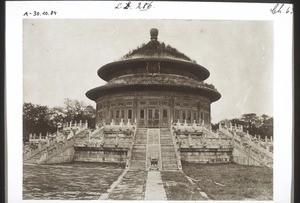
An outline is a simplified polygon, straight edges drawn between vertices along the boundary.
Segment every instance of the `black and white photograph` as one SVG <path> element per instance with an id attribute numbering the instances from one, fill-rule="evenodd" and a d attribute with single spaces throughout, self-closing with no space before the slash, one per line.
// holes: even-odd
<path id="1" fill-rule="evenodd" d="M 290 176 L 278 178 L 278 168 L 292 158 L 289 152 L 290 141 L 281 141 L 284 137 L 291 139 L 291 126 L 281 126 L 279 120 L 291 116 L 290 106 L 291 87 L 278 80 L 281 67 L 276 63 L 278 54 L 276 41 L 278 26 L 272 18 L 253 19 L 241 18 L 177 18 L 151 13 L 156 17 L 146 17 L 145 13 L 160 6 L 154 2 L 113 2 L 109 5 L 117 12 L 123 13 L 127 9 L 138 10 L 143 13 L 141 17 L 85 17 L 81 15 L 70 17 L 58 17 L 61 11 L 53 9 L 33 11 L 22 9 L 21 30 L 21 66 L 16 76 L 20 84 L 18 97 L 10 98 L 17 100 L 19 134 L 8 134 L 20 147 L 14 161 L 19 171 L 17 181 L 20 201 L 81 200 L 116 201 L 120 200 L 157 201 L 204 201 L 278 202 L 289 197 L 284 189 L 280 193 L 278 184 Z M 192 7 L 191 12 L 197 12 L 197 7 Z M 8 148 L 15 147 L 10 140 Z M 287 10 L 292 5 L 283 4 Z M 271 11 L 275 4 L 268 4 Z M 285 69 L 292 69 L 287 62 Z M 290 75 L 281 75 L 285 80 Z M 288 87 L 285 93 L 281 88 Z M 286 21 L 291 22 L 288 15 Z M 292 40 L 288 34 L 287 40 Z"/>

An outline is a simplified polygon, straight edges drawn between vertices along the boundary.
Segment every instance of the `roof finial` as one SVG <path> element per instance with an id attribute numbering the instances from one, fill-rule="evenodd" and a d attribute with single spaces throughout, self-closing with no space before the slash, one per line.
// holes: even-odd
<path id="1" fill-rule="evenodd" d="M 154 28 L 153 28 L 150 30 L 151 40 L 157 40 L 158 33 L 158 29 Z"/>

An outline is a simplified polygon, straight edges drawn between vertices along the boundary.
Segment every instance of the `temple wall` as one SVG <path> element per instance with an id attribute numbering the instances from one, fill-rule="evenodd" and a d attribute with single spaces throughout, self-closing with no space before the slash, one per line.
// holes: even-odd
<path id="1" fill-rule="evenodd" d="M 60 153 L 56 156 L 55 156 L 52 158 L 46 161 L 45 164 L 54 164 L 65 163 L 69 163 L 73 161 L 74 160 L 74 156 L 75 152 L 74 147 L 69 147 L 71 148 L 66 149 L 64 152 Z"/>
<path id="2" fill-rule="evenodd" d="M 232 149 L 228 148 L 229 149 L 219 148 L 181 148 L 180 151 L 181 161 L 184 161 L 192 163 L 228 163 L 233 161 L 232 158 Z"/>
<path id="3" fill-rule="evenodd" d="M 76 147 L 76 151 L 74 157 L 74 161 L 83 162 L 102 162 L 115 163 L 119 163 L 126 164 L 127 153 L 127 149 L 113 148 L 100 148 Z"/>
<path id="4" fill-rule="evenodd" d="M 179 120 L 184 123 L 185 119 L 189 123 L 193 123 L 194 119 L 198 123 L 204 122 L 206 124 L 210 124 L 211 120 L 210 115 L 210 100 L 202 96 L 197 95 L 185 94 L 180 92 L 150 91 L 140 91 L 138 92 L 127 92 L 116 94 L 112 94 L 104 96 L 96 102 L 97 104 L 96 108 L 97 112 L 96 123 L 104 122 L 108 123 L 113 119 L 118 123 L 122 117 L 125 123 L 130 119 L 131 121 L 136 120 L 140 122 L 141 127 L 147 127 L 148 118 L 153 118 L 157 116 L 156 120 L 159 122 L 157 127 L 169 127 L 171 122 Z M 152 112 L 147 109 L 158 109 L 158 113 L 154 112 L 152 117 Z"/>

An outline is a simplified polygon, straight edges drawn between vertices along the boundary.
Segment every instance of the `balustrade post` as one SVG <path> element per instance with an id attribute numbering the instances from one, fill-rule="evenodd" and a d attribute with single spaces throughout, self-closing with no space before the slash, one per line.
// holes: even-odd
<path id="1" fill-rule="evenodd" d="M 39 139 L 38 146 L 39 152 L 41 149 L 41 141 Z"/>
<path id="2" fill-rule="evenodd" d="M 242 133 L 243 131 L 243 125 L 240 125 L 241 131 Z"/>
<path id="3" fill-rule="evenodd" d="M 48 148 L 50 145 L 49 132 L 48 131 L 46 135 L 47 143 Z"/>
<path id="4" fill-rule="evenodd" d="M 87 136 L 87 141 L 89 144 L 91 135 L 91 130 L 89 130 Z"/>
<path id="5" fill-rule="evenodd" d="M 113 118 L 110 125 L 113 127 L 114 125 L 114 120 Z"/>
<path id="6" fill-rule="evenodd" d="M 271 144 L 273 141 L 273 136 L 271 136 L 270 138 Z"/>
<path id="7" fill-rule="evenodd" d="M 77 121 L 75 119 L 75 127 L 77 127 Z"/>
<path id="8" fill-rule="evenodd" d="M 104 133 L 101 137 L 100 143 L 103 147 L 105 141 L 105 137 Z"/>
<path id="9" fill-rule="evenodd" d="M 193 120 L 193 126 L 196 127 L 196 122 L 197 121 Z"/>
<path id="10" fill-rule="evenodd" d="M 123 122 L 123 117 L 122 119 L 121 117 L 120 125 L 122 128 L 124 123 Z"/>
<path id="11" fill-rule="evenodd" d="M 88 120 L 86 120 L 85 123 L 85 127 L 88 128 Z"/>
<path id="12" fill-rule="evenodd" d="M 266 149 L 269 153 L 270 151 L 270 147 L 268 143 L 266 146 Z"/>
<path id="13" fill-rule="evenodd" d="M 33 138 L 33 136 L 31 132 L 29 135 L 29 140 L 30 142 Z"/>
<path id="14" fill-rule="evenodd" d="M 130 127 L 130 123 L 131 119 L 128 119 L 127 125 L 128 129 Z"/>
<path id="15" fill-rule="evenodd" d="M 117 136 L 116 134 L 115 143 L 116 148 L 117 147 L 119 143 L 118 144 L 119 140 L 118 134 Z"/>
<path id="16" fill-rule="evenodd" d="M 82 127 L 82 120 L 80 120 L 79 123 L 80 127 Z"/>
<path id="17" fill-rule="evenodd" d="M 72 125 L 72 121 L 71 120 L 69 126 L 71 129 Z"/>
<path id="18" fill-rule="evenodd" d="M 188 141 L 189 147 L 192 147 L 192 143 L 191 134 L 189 132 L 188 137 Z"/>

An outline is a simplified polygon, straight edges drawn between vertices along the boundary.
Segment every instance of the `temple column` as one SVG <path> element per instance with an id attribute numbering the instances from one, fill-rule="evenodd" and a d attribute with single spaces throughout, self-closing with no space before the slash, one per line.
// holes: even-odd
<path id="1" fill-rule="evenodd" d="M 138 123 L 138 99 L 136 98 L 134 98 L 133 105 L 133 113 L 132 117 L 133 115 L 132 119 L 133 121 L 137 121 Z M 138 125 L 137 122 L 136 125 Z"/>
<path id="2" fill-rule="evenodd" d="M 170 127 L 174 121 L 174 98 L 171 98 L 170 101 Z"/>

